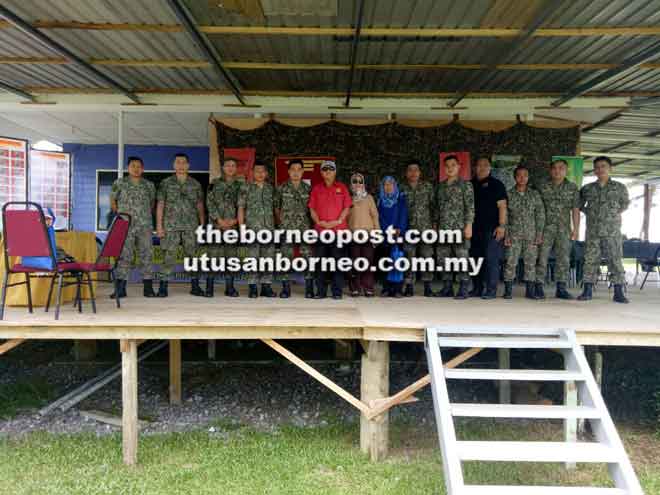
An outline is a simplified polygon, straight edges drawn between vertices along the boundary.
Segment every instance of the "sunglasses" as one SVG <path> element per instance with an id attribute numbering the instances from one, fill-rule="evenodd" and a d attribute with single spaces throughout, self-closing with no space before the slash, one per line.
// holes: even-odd
<path id="1" fill-rule="evenodd" d="M 353 184 L 364 184 L 363 180 L 357 179 L 355 179 L 350 182 Z"/>
<path id="2" fill-rule="evenodd" d="M 322 167 L 321 170 L 323 172 L 330 171 L 334 171 L 335 169 L 331 167 Z"/>

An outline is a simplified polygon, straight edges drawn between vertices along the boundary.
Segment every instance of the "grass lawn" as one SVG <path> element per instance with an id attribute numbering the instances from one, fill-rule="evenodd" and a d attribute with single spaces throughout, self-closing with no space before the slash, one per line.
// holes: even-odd
<path id="1" fill-rule="evenodd" d="M 0 439 L 0 494 L 151 494 L 437 494 L 444 493 L 441 464 L 435 431 L 425 431 L 417 425 L 395 424 L 391 426 L 392 450 L 390 458 L 383 463 L 371 463 L 357 448 L 359 437 L 357 425 L 335 424 L 315 429 L 284 428 L 275 433 L 256 432 L 250 428 L 217 421 L 215 434 L 205 430 L 189 433 L 142 436 L 139 448 L 139 466 L 127 469 L 121 462 L 121 436 L 117 434 L 107 436 L 32 434 L 16 439 Z M 467 463 L 464 468 L 466 481 L 471 483 L 556 484 L 560 482 L 578 485 L 598 484 L 607 479 L 605 466 L 585 466 L 568 475 L 559 465 Z M 647 494 L 660 494 L 660 440 L 652 431 L 623 428 L 623 434 Z M 509 424 L 497 425 L 472 422 L 460 425 L 459 438 L 485 438 L 505 440 L 533 434 L 536 439 L 556 439 L 560 431 L 559 424 L 536 427 Z"/>

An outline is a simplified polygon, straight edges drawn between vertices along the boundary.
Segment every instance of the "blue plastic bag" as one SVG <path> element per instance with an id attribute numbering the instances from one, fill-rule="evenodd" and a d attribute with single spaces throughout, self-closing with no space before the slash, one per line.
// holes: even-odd
<path id="1" fill-rule="evenodd" d="M 404 276 L 403 272 L 398 270 L 393 269 L 387 273 L 387 281 L 394 283 L 399 283 L 403 282 Z M 391 250 L 390 256 L 393 263 L 398 259 L 404 257 L 405 255 L 402 249 L 398 245 L 394 245 Z"/>
<path id="2" fill-rule="evenodd" d="M 22 265 L 27 267 L 46 270 L 54 270 L 53 262 L 53 258 L 49 256 L 38 257 L 36 256 L 31 256 L 29 257 L 22 257 Z M 53 254 L 55 254 L 57 250 L 56 246 L 55 233 L 54 227 L 56 218 L 52 210 L 48 207 L 47 211 L 52 218 L 51 226 L 47 227 L 47 231 Z"/>

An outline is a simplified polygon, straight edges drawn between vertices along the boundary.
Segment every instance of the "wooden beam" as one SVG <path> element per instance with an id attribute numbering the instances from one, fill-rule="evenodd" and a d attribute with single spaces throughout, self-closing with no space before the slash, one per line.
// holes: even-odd
<path id="1" fill-rule="evenodd" d="M 431 383 L 431 376 L 428 374 L 423 377 L 394 395 L 375 404 L 366 416 L 370 419 L 375 417 L 395 406 L 403 403 L 419 390 L 423 388 Z M 482 348 L 472 348 L 460 354 L 446 363 L 444 368 L 451 369 L 456 367 L 475 356 L 483 350 Z"/>
<path id="2" fill-rule="evenodd" d="M 169 340 L 169 370 L 170 384 L 169 388 L 170 400 L 170 404 L 175 405 L 181 404 L 182 398 L 182 387 L 181 344 L 181 340 L 177 339 Z"/>
<path id="3" fill-rule="evenodd" d="M 8 341 L 1 344 L 0 345 L 0 355 L 1 355 L 18 346 L 24 342 L 25 342 L 25 339 L 11 339 L 13 340 L 8 340 Z"/>
<path id="4" fill-rule="evenodd" d="M 311 71 L 350 71 L 350 64 L 329 64 L 297 63 L 264 62 L 228 61 L 223 63 L 224 68 L 235 70 L 288 70 Z M 89 64 L 101 66 L 135 67 L 178 68 L 209 68 L 210 64 L 206 61 L 200 60 L 163 59 L 94 59 L 88 59 Z M 617 68 L 618 64 L 598 63 L 569 63 L 565 64 L 551 63 L 539 63 L 535 64 L 501 64 L 496 66 L 497 70 L 516 71 L 559 71 L 574 70 L 591 71 Z M 478 70 L 486 68 L 487 64 L 356 64 L 356 69 L 377 71 L 400 70 L 427 71 L 458 70 Z M 0 64 L 9 65 L 41 64 L 60 65 L 69 63 L 68 59 L 53 57 L 0 57 Z M 646 63 L 639 66 L 643 69 L 660 69 L 660 63 Z"/>
<path id="5" fill-rule="evenodd" d="M 288 360 L 341 397 L 355 407 L 366 414 L 370 409 L 368 405 L 361 401 L 306 363 L 301 359 L 273 340 L 269 339 L 261 339 L 264 343 L 283 356 Z"/>
<path id="6" fill-rule="evenodd" d="M 522 30 L 518 28 L 371 28 L 362 28 L 362 36 L 392 37 L 517 37 Z M 353 28 L 335 27 L 286 27 L 264 26 L 223 26 L 201 25 L 199 30 L 205 34 L 226 35 L 275 35 L 308 36 L 351 36 L 354 32 Z M 47 20 L 32 22 L 33 27 L 42 29 L 109 31 L 133 31 L 174 33 L 183 32 L 182 26 L 177 24 L 113 23 L 92 23 L 88 22 Z M 539 29 L 533 37 L 580 37 L 603 36 L 660 36 L 660 26 L 631 26 L 627 27 L 591 27 L 547 28 Z M 7 29 L 11 27 L 6 21 L 0 21 L 0 29 Z"/>
<path id="7" fill-rule="evenodd" d="M 241 93 L 247 96 L 337 97 L 345 96 L 343 92 L 339 91 L 280 90 L 246 90 Z M 137 88 L 133 91 L 138 94 L 171 95 L 227 95 L 232 93 L 226 90 L 222 90 L 191 88 Z M 39 94 L 112 94 L 112 91 L 103 88 L 30 86 L 21 89 Z M 379 92 L 362 91 L 352 93 L 357 97 L 430 98 L 446 98 L 452 96 L 456 93 L 446 92 Z M 473 91 L 469 96 L 473 98 L 543 98 L 560 96 L 561 92 L 519 92 L 513 91 L 485 92 Z M 586 97 L 621 97 L 660 96 L 660 91 L 628 91 L 606 92 L 593 91 L 582 95 Z"/>
<path id="8" fill-rule="evenodd" d="M 389 394 L 389 373 L 390 355 L 388 342 L 371 342 L 368 353 L 362 355 L 361 385 L 361 400 L 373 405 L 376 400 L 386 398 Z M 389 438 L 389 414 L 385 412 L 370 418 L 367 411 L 361 415 L 360 426 L 360 446 L 362 451 L 370 456 L 372 461 L 379 461 L 387 457 Z"/>
<path id="9" fill-rule="evenodd" d="M 122 339 L 121 343 L 122 355 L 122 425 L 123 459 L 125 464 L 131 466 L 137 464 L 138 434 L 138 375 L 137 352 L 137 342 L 134 340 L 128 340 Z"/>

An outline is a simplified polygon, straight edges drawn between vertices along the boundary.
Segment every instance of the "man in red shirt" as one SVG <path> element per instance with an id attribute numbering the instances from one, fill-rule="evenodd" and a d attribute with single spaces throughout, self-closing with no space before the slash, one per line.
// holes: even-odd
<path id="1" fill-rule="evenodd" d="M 332 161 L 324 161 L 321 166 L 322 183 L 316 185 L 312 188 L 308 205 L 315 229 L 320 232 L 326 230 L 332 230 L 336 231 L 348 229 L 347 218 L 352 202 L 351 195 L 346 185 L 336 181 L 336 164 Z M 343 249 L 338 247 L 336 243 L 328 244 L 318 241 L 314 248 L 315 256 L 320 258 L 325 257 L 337 260 L 343 256 Z M 332 274 L 332 298 L 337 299 L 342 299 L 343 279 L 343 273 L 336 269 Z M 317 271 L 317 291 L 316 298 L 321 299 L 327 296 L 327 274 L 321 270 Z"/>

